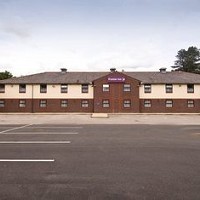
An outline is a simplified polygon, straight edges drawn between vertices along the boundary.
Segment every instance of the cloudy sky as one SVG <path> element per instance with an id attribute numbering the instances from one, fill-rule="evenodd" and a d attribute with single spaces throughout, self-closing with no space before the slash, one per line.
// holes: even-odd
<path id="1" fill-rule="evenodd" d="M 71 71 L 106 71 L 115 66 L 119 71 L 123 69 L 127 71 L 156 71 L 161 67 L 166 67 L 170 70 L 170 66 L 174 64 L 175 57 L 179 49 L 186 49 L 190 46 L 200 47 L 200 28 L 199 24 L 200 14 L 200 0 L 33 0 L 0 0 L 0 71 L 8 70 L 16 76 L 46 71 L 58 71 L 64 67 Z"/>

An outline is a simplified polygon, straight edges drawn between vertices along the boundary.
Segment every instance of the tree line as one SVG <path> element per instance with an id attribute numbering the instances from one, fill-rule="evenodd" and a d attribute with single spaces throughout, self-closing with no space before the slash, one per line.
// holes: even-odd
<path id="1" fill-rule="evenodd" d="M 181 71 L 195 73 L 200 74 L 200 49 L 199 49 L 196 47 L 192 46 L 187 49 L 188 50 L 183 49 L 179 50 L 176 56 L 177 60 L 176 59 L 173 66 L 170 67 L 176 71 Z M 7 79 L 13 77 L 12 73 L 11 73 L 7 71 L 3 72 L 0 72 L 0 80 Z"/>

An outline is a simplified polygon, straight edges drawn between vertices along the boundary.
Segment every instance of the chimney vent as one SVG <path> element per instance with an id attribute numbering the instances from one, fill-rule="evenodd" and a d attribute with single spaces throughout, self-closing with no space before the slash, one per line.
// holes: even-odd
<path id="1" fill-rule="evenodd" d="M 165 67 L 159 69 L 160 71 L 160 73 L 166 73 L 166 69 L 168 68 L 163 68 Z"/>
<path id="2" fill-rule="evenodd" d="M 110 68 L 110 71 L 113 72 L 111 73 L 116 72 L 116 68 Z"/>
<path id="3" fill-rule="evenodd" d="M 67 69 L 65 68 L 61 68 L 61 73 L 66 73 L 67 71 Z"/>

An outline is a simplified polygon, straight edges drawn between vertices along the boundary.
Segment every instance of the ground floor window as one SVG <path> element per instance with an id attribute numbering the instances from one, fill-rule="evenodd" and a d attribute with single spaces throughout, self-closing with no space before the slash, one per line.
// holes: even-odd
<path id="1" fill-rule="evenodd" d="M 61 107 L 67 107 L 68 105 L 68 100 L 61 100 Z"/>
<path id="2" fill-rule="evenodd" d="M 85 108 L 88 107 L 89 107 L 89 101 L 87 100 L 82 100 L 81 102 L 81 106 Z"/>
<path id="3" fill-rule="evenodd" d="M 40 107 L 44 107 L 42 108 L 47 107 L 47 100 L 40 100 Z"/>
<path id="4" fill-rule="evenodd" d="M 4 100 L 0 100 L 0 107 L 5 107 L 5 101 Z"/>
<path id="5" fill-rule="evenodd" d="M 26 100 L 19 100 L 19 107 L 26 107 Z"/>
<path id="6" fill-rule="evenodd" d="M 169 107 L 173 107 L 173 101 L 171 100 L 166 100 L 165 105 L 167 106 L 165 107 L 171 108 Z"/>
<path id="7" fill-rule="evenodd" d="M 109 100 L 105 99 L 107 100 L 103 100 L 102 104 L 103 108 L 107 108 L 110 107 L 110 103 Z"/>
<path id="8" fill-rule="evenodd" d="M 124 100 L 123 104 L 124 108 L 130 108 L 131 106 L 131 100 Z"/>
<path id="9" fill-rule="evenodd" d="M 187 103 L 187 107 L 190 108 L 194 107 L 194 100 L 188 100 Z"/>
<path id="10" fill-rule="evenodd" d="M 144 107 L 151 107 L 151 100 L 144 100 Z"/>

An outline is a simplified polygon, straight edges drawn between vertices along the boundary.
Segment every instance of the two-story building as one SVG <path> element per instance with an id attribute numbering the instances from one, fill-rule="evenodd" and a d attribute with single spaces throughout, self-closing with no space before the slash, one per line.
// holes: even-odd
<path id="1" fill-rule="evenodd" d="M 27 112 L 31 113 L 40 112 L 80 112 L 91 113 L 95 112 L 116 113 L 200 113 L 200 75 L 196 74 L 177 71 L 168 72 L 162 67 L 159 72 L 118 72 L 114 68 L 107 72 L 68 72 L 66 69 L 62 69 L 61 72 L 47 72 L 3 80 L 0 81 L 0 112 Z"/>

